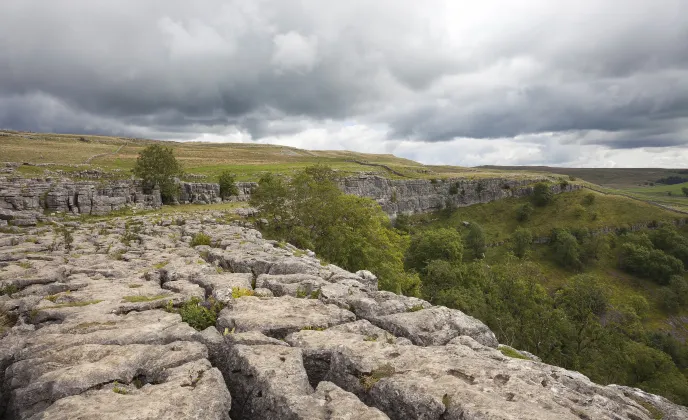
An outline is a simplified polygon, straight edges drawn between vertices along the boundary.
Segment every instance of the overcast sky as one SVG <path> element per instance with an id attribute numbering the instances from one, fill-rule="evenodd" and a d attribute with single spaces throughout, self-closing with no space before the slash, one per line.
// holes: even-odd
<path id="1" fill-rule="evenodd" d="M 479 165 L 640 166 L 688 167 L 688 0 L 99 0 L 0 0 L 0 128 L 51 132 L 94 133 L 162 139 L 276 143 L 311 149 L 345 149 L 377 153 L 392 153 L 431 164 Z"/>

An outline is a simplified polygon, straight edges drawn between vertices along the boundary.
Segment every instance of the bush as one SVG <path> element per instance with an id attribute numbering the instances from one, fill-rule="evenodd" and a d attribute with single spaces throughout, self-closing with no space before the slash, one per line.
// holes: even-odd
<path id="1" fill-rule="evenodd" d="M 554 249 L 554 255 L 555 259 L 561 266 L 572 269 L 578 270 L 582 269 L 581 254 L 582 250 L 576 238 L 569 232 L 565 230 L 561 230 L 553 234 L 553 241 L 552 245 Z"/>
<path id="2" fill-rule="evenodd" d="M 596 197 L 597 196 L 593 193 L 587 193 L 583 199 L 583 204 L 586 205 L 590 205 L 594 204 Z"/>
<path id="3" fill-rule="evenodd" d="M 470 250 L 472 254 L 473 258 L 478 259 L 484 258 L 484 254 L 486 250 L 486 241 L 484 232 L 481 226 L 474 222 L 469 225 L 469 229 L 468 233 L 466 237 L 466 248 Z"/>
<path id="4" fill-rule="evenodd" d="M 512 249 L 515 255 L 520 258 L 524 258 L 530 248 L 533 241 L 533 236 L 530 230 L 521 228 L 518 228 L 512 235 L 511 239 L 512 245 Z"/>
<path id="5" fill-rule="evenodd" d="M 578 204 L 573 207 L 573 213 L 575 217 L 579 219 L 583 217 L 586 211 L 585 207 L 581 206 L 583 205 Z"/>
<path id="6" fill-rule="evenodd" d="M 195 297 L 184 303 L 179 309 L 178 312 L 181 316 L 182 320 L 197 330 L 201 331 L 216 324 L 217 316 L 222 309 L 223 305 L 211 298 L 209 301 L 205 302 L 198 298 Z M 168 311 L 174 311 L 168 303 Z"/>
<path id="7" fill-rule="evenodd" d="M 622 244 L 619 254 L 619 264 L 620 268 L 628 272 L 644 277 L 648 278 L 660 284 L 665 285 L 669 284 L 673 275 L 682 275 L 683 271 L 683 263 L 676 258 L 667 254 L 660 250 L 650 248 L 630 242 Z"/>
<path id="8" fill-rule="evenodd" d="M 190 246 L 193 247 L 201 245 L 205 245 L 210 246 L 211 244 L 211 240 L 210 236 L 202 232 L 199 232 L 193 236 L 191 241 Z"/>
<path id="9" fill-rule="evenodd" d="M 423 273 L 426 269 L 429 262 L 435 260 L 442 260 L 452 264 L 457 264 L 461 262 L 463 257 L 463 242 L 461 236 L 456 230 L 445 228 L 438 228 L 423 231 L 413 236 L 405 258 L 405 267 Z"/>
<path id="10" fill-rule="evenodd" d="M 163 147 L 159 145 L 153 145 L 147 147 L 140 152 L 133 170 L 135 175 L 143 180 L 145 189 L 150 192 L 155 186 L 159 187 L 162 199 L 164 203 L 169 203 L 175 200 L 178 195 L 178 189 L 173 178 L 181 176 L 183 172 L 180 164 L 174 156 L 171 148 Z"/>
<path id="11" fill-rule="evenodd" d="M 545 183 L 537 183 L 534 188 L 533 193 L 533 201 L 536 206 L 545 206 L 551 202 L 553 198 L 553 194 L 551 190 L 549 185 Z"/>
<path id="12" fill-rule="evenodd" d="M 239 191 L 236 185 L 235 180 L 235 175 L 227 171 L 223 171 L 219 178 L 220 196 L 222 199 L 226 199 L 230 197 L 239 195 Z"/>
<path id="13" fill-rule="evenodd" d="M 518 208 L 516 216 L 518 221 L 524 222 L 529 220 L 534 210 L 533 206 L 529 203 L 526 203 Z"/>
<path id="14" fill-rule="evenodd" d="M 409 243 L 409 237 L 391 226 L 391 222 L 378 203 L 370 199 L 343 194 L 336 182 L 337 175 L 330 167 L 315 165 L 297 173 L 288 183 L 273 175 L 263 176 L 251 197 L 250 204 L 259 211 L 260 217 L 268 220 L 268 224 L 261 228 L 266 237 L 286 241 L 300 248 L 311 248 L 326 260 L 350 271 L 366 269 L 377 275 L 382 289 L 400 293 L 417 294 L 420 281 L 416 275 L 405 273 L 403 267 L 404 253 Z"/>
<path id="15" fill-rule="evenodd" d="M 449 189 L 449 194 L 452 195 L 457 195 L 459 192 L 459 184 L 460 183 L 456 182 L 452 184 Z"/>

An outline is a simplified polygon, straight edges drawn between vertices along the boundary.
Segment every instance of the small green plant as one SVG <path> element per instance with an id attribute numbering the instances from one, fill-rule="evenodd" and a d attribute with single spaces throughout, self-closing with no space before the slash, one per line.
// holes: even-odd
<path id="1" fill-rule="evenodd" d="M 169 264 L 169 261 L 165 261 L 158 263 L 154 264 L 154 266 L 153 267 L 158 270 L 163 268 L 164 267 Z"/>
<path id="2" fill-rule="evenodd" d="M 128 390 L 127 392 L 126 388 L 120 387 L 118 382 L 116 381 L 115 380 L 113 388 L 113 392 L 117 393 L 118 394 L 124 395 L 128 394 Z"/>
<path id="3" fill-rule="evenodd" d="M 301 287 L 299 287 L 296 292 L 296 297 L 299 298 L 306 298 L 308 295 L 308 293 L 306 289 Z"/>
<path id="4" fill-rule="evenodd" d="M 377 337 L 375 336 L 366 336 L 365 338 L 364 336 L 364 341 L 372 342 L 376 342 L 377 341 Z"/>
<path id="5" fill-rule="evenodd" d="M 254 291 L 249 289 L 243 288 L 233 288 L 232 291 L 232 296 L 235 300 L 236 299 L 247 296 L 254 296 Z"/>
<path id="6" fill-rule="evenodd" d="M 391 197 L 391 199 L 390 199 L 392 203 L 396 203 L 397 201 L 397 192 L 395 191 L 393 191 Z"/>
<path id="7" fill-rule="evenodd" d="M 49 295 L 44 298 L 45 299 L 51 302 L 55 303 L 58 298 L 59 298 L 59 294 L 52 294 L 54 295 Z"/>
<path id="8" fill-rule="evenodd" d="M 88 301 L 84 301 L 70 302 L 42 308 L 40 309 L 55 309 L 73 307 L 81 307 L 96 304 L 102 302 L 102 300 L 90 300 Z"/>
<path id="9" fill-rule="evenodd" d="M 302 327 L 301 331 L 322 331 L 326 330 L 326 327 L 307 326 L 303 328 Z"/>
<path id="10" fill-rule="evenodd" d="M 529 359 L 514 349 L 509 347 L 500 347 L 499 349 L 501 353 L 508 357 L 519 359 L 522 359 L 527 360 Z"/>
<path id="11" fill-rule="evenodd" d="M 460 183 L 456 182 L 452 184 L 449 189 L 449 194 L 452 195 L 457 195 L 459 192 L 459 184 Z"/>
<path id="12" fill-rule="evenodd" d="M 389 364 L 385 364 L 374 370 L 368 375 L 363 375 L 360 379 L 360 383 L 366 391 L 370 391 L 374 385 L 382 379 L 388 377 L 390 377 L 395 374 L 395 368 Z"/>
<path id="13" fill-rule="evenodd" d="M 129 284 L 128 287 L 131 288 L 139 288 L 143 286 L 142 284 Z"/>
<path id="14" fill-rule="evenodd" d="M 201 331 L 216 324 L 217 316 L 224 306 L 212 298 L 207 301 L 203 301 L 200 299 L 195 297 L 182 304 L 178 311 L 181 316 L 183 321 L 187 323 L 196 330 Z M 166 308 L 170 312 L 175 312 L 170 300 Z"/>
<path id="15" fill-rule="evenodd" d="M 205 245 L 210 246 L 211 244 L 211 240 L 210 236 L 202 232 L 199 232 L 193 236 L 190 245 L 191 247 L 195 247 L 201 245 Z"/>
<path id="16" fill-rule="evenodd" d="M 321 289 L 319 289 L 312 291 L 310 294 L 310 298 L 313 299 L 319 299 L 319 298 L 321 294 Z"/>
<path id="17" fill-rule="evenodd" d="M 0 296 L 6 295 L 9 296 L 19 291 L 18 287 L 16 285 L 12 284 L 8 284 L 1 288 L 0 289 Z"/>
<path id="18" fill-rule="evenodd" d="M 422 304 L 416 304 L 407 309 L 407 312 L 414 312 L 419 311 L 425 308 L 424 307 Z"/>

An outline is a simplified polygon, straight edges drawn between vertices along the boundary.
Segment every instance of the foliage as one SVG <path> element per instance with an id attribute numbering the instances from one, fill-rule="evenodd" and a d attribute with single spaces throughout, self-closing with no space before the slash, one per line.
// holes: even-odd
<path id="1" fill-rule="evenodd" d="M 682 187 L 681 190 L 683 194 L 687 197 L 688 197 L 688 187 Z"/>
<path id="2" fill-rule="evenodd" d="M 552 244 L 555 261 L 564 267 L 575 270 L 580 270 L 583 266 L 581 259 L 582 250 L 575 236 L 566 230 L 560 229 L 552 233 Z"/>
<path id="3" fill-rule="evenodd" d="M 236 175 L 228 171 L 223 171 L 219 177 L 220 198 L 225 199 L 230 197 L 239 195 L 239 191 L 236 185 Z"/>
<path id="4" fill-rule="evenodd" d="M 623 244 L 620 249 L 619 256 L 619 267 L 626 271 L 652 280 L 660 284 L 664 285 L 668 284 L 672 276 L 683 273 L 683 263 L 678 259 L 659 250 L 628 242 Z"/>
<path id="5" fill-rule="evenodd" d="M 533 237 L 532 233 L 529 229 L 519 228 L 512 234 L 511 241 L 512 245 L 512 249 L 515 255 L 520 258 L 524 258 L 529 250 L 533 241 Z"/>
<path id="6" fill-rule="evenodd" d="M 406 254 L 405 263 L 405 267 L 422 273 L 425 271 L 429 263 L 434 260 L 442 260 L 451 264 L 460 262 L 463 257 L 463 242 L 461 236 L 456 230 L 444 228 L 426 230 L 415 235 L 411 239 L 410 245 Z"/>
<path id="7" fill-rule="evenodd" d="M 418 293 L 419 280 L 416 275 L 404 272 L 403 265 L 404 252 L 409 244 L 408 236 L 393 228 L 387 216 L 373 200 L 343 194 L 336 185 L 337 174 L 329 167 L 316 165 L 299 172 L 288 182 L 273 175 L 267 175 L 261 178 L 259 185 L 252 195 L 250 202 L 269 223 L 260 227 L 265 234 L 276 239 L 283 240 L 302 248 L 313 249 L 326 260 L 351 271 L 367 269 L 378 275 L 380 287 L 387 290 L 412 294 Z"/>
<path id="8" fill-rule="evenodd" d="M 532 205 L 530 203 L 526 203 L 518 207 L 516 215 L 517 220 L 521 222 L 524 222 L 529 220 L 534 210 Z"/>
<path id="9" fill-rule="evenodd" d="M 469 226 L 465 241 L 466 247 L 471 253 L 472 257 L 476 259 L 480 259 L 484 258 L 484 254 L 486 250 L 486 241 L 484 232 L 481 226 L 477 223 L 473 222 Z"/>
<path id="10" fill-rule="evenodd" d="M 669 176 L 657 180 L 654 182 L 667 185 L 673 185 L 688 182 L 688 178 L 684 177 L 676 176 Z"/>
<path id="11" fill-rule="evenodd" d="M 174 181 L 174 177 L 180 177 L 183 173 L 181 165 L 176 159 L 171 148 L 163 147 L 159 145 L 152 145 L 147 147 L 140 152 L 133 170 L 134 175 L 135 175 L 143 180 L 145 188 L 151 190 L 157 185 L 159 188 L 164 203 L 169 203 L 173 201 L 178 194 L 177 186 Z"/>
<path id="12" fill-rule="evenodd" d="M 192 247 L 203 245 L 210 246 L 211 244 L 211 237 L 208 235 L 202 232 L 198 232 L 192 237 L 190 245 Z"/>
<path id="13" fill-rule="evenodd" d="M 254 296 L 254 291 L 250 289 L 242 288 L 233 288 L 232 291 L 232 296 L 235 300 L 236 299 L 247 296 Z"/>
<path id="14" fill-rule="evenodd" d="M 196 297 L 194 297 L 184 303 L 177 311 L 181 316 L 183 321 L 187 323 L 192 327 L 199 331 L 201 331 L 209 327 L 215 326 L 218 314 L 222 310 L 223 306 L 222 304 L 211 298 L 207 301 L 203 301 Z M 168 311 L 175 311 L 168 303 Z"/>
<path id="15" fill-rule="evenodd" d="M 584 205 L 589 206 L 595 203 L 596 195 L 593 193 L 591 192 L 586 194 L 582 201 Z"/>
<path id="16" fill-rule="evenodd" d="M 553 193 L 550 188 L 550 186 L 546 183 L 538 183 L 534 186 L 533 193 L 533 201 L 535 205 L 540 207 L 545 206 L 551 202 L 553 198 Z"/>

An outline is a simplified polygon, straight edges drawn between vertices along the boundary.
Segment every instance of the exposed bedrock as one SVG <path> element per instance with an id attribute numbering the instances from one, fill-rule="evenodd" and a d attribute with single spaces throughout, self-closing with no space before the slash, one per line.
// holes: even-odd
<path id="1" fill-rule="evenodd" d="M 60 242 L 61 235 L 49 227 L 25 227 L 20 234 L 0 234 L 0 305 L 15 325 L 0 338 L 0 417 L 8 419 L 265 419 L 269 420 L 360 419 L 653 419 L 649 406 L 663 413 L 665 419 L 688 419 L 688 410 L 660 397 L 626 387 L 596 385 L 580 374 L 532 360 L 512 359 L 500 353 L 495 335 L 481 322 L 457 310 L 434 306 L 423 300 L 377 290 L 377 279 L 367 271 L 352 273 L 332 265 L 324 265 L 314 256 L 264 239 L 258 231 L 224 224 L 221 212 L 187 216 L 184 226 L 146 216 L 72 226 L 72 248 Z M 214 325 L 198 331 L 185 322 L 177 309 L 192 299 L 202 307 L 223 304 Z M 217 247 L 189 247 L 192 236 L 203 230 Z"/>

